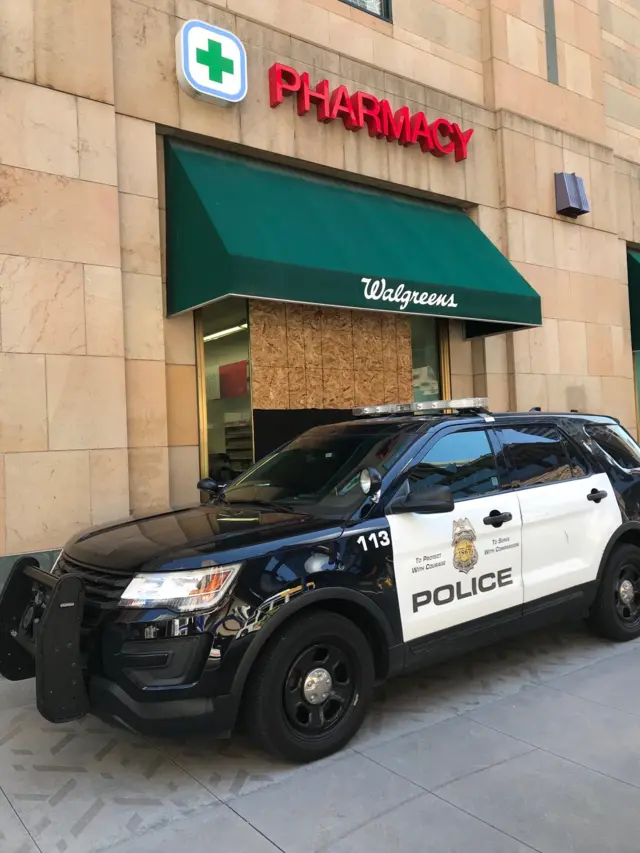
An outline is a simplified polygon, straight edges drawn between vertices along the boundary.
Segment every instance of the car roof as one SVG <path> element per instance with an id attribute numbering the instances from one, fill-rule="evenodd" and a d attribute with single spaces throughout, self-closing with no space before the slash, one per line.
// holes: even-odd
<path id="1" fill-rule="evenodd" d="M 393 416 L 363 417 L 356 417 L 351 420 L 318 425 L 307 431 L 342 429 L 354 430 L 365 427 L 367 431 L 375 431 L 376 427 L 385 432 L 395 429 L 400 430 L 404 427 L 412 431 L 419 432 L 427 421 L 431 425 L 442 419 L 442 417 L 430 417 L 407 415 L 397 415 Z"/>
<path id="2" fill-rule="evenodd" d="M 516 420 L 522 422 L 534 422 L 542 420 L 568 421 L 591 423 L 619 423 L 618 419 L 607 415 L 560 411 L 528 411 L 526 412 L 490 412 L 478 414 L 463 412 L 456 414 L 447 414 L 427 415 L 418 413 L 414 414 L 397 414 L 379 415 L 375 417 L 365 416 L 357 417 L 352 420 L 326 425 L 330 427 L 352 427 L 358 424 L 373 426 L 378 425 L 382 427 L 391 423 L 396 424 L 414 425 L 417 433 L 441 423 L 462 423 L 466 424 L 510 422 Z"/>
<path id="3" fill-rule="evenodd" d="M 496 421 L 516 419 L 535 422 L 537 420 L 567 420 L 608 423 L 618 423 L 617 419 L 612 416 L 577 412 L 555 411 L 528 411 L 526 412 L 507 412 L 491 413 L 491 415 Z"/>

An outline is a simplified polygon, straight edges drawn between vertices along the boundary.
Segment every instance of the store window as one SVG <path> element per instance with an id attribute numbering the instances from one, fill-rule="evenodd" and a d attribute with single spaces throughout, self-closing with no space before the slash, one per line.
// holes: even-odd
<path id="1" fill-rule="evenodd" d="M 412 316 L 411 322 L 412 359 L 413 375 L 414 402 L 426 402 L 442 399 L 441 390 L 441 375 L 439 351 L 439 342 L 437 322 L 436 318 Z"/>
<path id="2" fill-rule="evenodd" d="M 363 10 L 386 20 L 391 20 L 391 0 L 342 0 L 347 4 Z"/>
<path id="3" fill-rule="evenodd" d="M 249 350 L 248 308 L 246 300 L 230 298 L 201 309 L 201 321 L 198 325 L 202 335 L 201 355 L 204 371 L 202 392 L 206 400 L 206 473 L 219 482 L 225 483 L 247 470 L 253 462 L 253 444 L 249 374 L 250 367 Z"/>

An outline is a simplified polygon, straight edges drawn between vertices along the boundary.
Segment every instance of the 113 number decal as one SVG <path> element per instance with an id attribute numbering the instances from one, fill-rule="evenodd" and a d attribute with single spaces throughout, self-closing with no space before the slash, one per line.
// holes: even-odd
<path id="1" fill-rule="evenodd" d="M 368 551 L 369 547 L 367 543 L 367 538 L 372 548 L 376 549 L 382 546 L 383 547 L 390 545 L 390 538 L 388 532 L 384 530 L 377 532 L 373 532 L 366 538 L 363 534 L 355 541 L 362 547 L 364 551 Z"/>

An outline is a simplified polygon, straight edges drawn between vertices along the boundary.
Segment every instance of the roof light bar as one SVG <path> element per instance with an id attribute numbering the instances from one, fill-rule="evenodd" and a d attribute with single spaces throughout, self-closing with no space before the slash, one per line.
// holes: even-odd
<path id="1" fill-rule="evenodd" d="M 353 415 L 357 417 L 394 414 L 406 414 L 426 412 L 440 412 L 450 410 L 461 412 L 488 412 L 488 398 L 476 398 L 468 398 L 401 404 L 391 404 L 359 407 L 352 410 Z"/>

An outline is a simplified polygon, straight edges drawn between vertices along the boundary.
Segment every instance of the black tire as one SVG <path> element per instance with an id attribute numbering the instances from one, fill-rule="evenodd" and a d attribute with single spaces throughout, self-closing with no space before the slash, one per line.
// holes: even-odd
<path id="1" fill-rule="evenodd" d="M 588 623 L 593 631 L 603 637 L 620 642 L 628 641 L 640 636 L 640 548 L 630 544 L 624 544 L 615 548 L 609 557 L 602 576 L 596 597 L 589 614 Z M 627 580 L 634 590 L 626 584 Z"/>
<path id="2" fill-rule="evenodd" d="M 269 752 L 300 763 L 318 760 L 343 748 L 360 728 L 371 700 L 374 682 L 374 664 L 370 645 L 358 627 L 345 617 L 326 611 L 317 611 L 283 624 L 269 641 L 251 672 L 244 702 L 244 715 L 247 732 L 255 743 Z M 309 685 L 308 674 L 315 668 L 332 674 L 332 691 L 326 701 L 314 705 L 305 698 L 304 685 Z"/>

